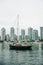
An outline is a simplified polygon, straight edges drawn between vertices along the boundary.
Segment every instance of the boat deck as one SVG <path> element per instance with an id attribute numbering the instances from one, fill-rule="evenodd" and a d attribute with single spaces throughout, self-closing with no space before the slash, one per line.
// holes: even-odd
<path id="1" fill-rule="evenodd" d="M 10 48 L 8 49 L 13 50 L 31 50 L 32 48 L 32 46 L 19 46 L 9 45 Z"/>

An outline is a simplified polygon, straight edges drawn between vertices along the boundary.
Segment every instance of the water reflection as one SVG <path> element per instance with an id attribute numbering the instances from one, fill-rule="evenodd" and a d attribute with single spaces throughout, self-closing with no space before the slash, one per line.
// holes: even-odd
<path id="1" fill-rule="evenodd" d="M 4 44 L 6 43 L 2 44 L 4 43 L 0 43 L 0 65 L 39 65 L 43 64 L 43 44 L 42 43 L 38 44 L 33 44 L 32 50 L 30 51 L 21 51 L 9 50 L 8 44 Z"/>

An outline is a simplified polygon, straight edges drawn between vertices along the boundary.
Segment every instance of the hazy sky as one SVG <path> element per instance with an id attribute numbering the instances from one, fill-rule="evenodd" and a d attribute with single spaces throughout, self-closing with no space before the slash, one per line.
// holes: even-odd
<path id="1" fill-rule="evenodd" d="M 16 23 L 17 25 L 17 16 L 19 13 L 19 27 L 22 28 L 27 29 L 29 27 L 33 27 L 31 28 L 38 29 L 39 30 L 41 25 L 42 27 L 43 25 L 43 0 L 0 0 L 0 29 L 3 27 L 5 27 L 7 31 L 11 28 L 10 27 L 14 26 L 15 29 L 17 27 Z"/>

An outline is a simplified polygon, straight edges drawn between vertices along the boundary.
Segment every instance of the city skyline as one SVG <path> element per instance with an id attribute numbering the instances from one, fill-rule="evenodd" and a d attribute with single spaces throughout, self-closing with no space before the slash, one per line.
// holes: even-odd
<path id="1" fill-rule="evenodd" d="M 38 39 L 43 40 L 43 27 L 40 27 L 40 35 L 39 37 L 38 30 L 34 29 L 30 27 L 29 29 L 28 27 L 28 31 L 27 32 L 28 32 L 26 36 L 26 31 L 25 29 L 21 29 L 21 33 L 19 34 L 18 32 L 16 35 L 14 27 L 11 27 L 10 30 L 10 34 L 6 33 L 6 29 L 5 28 L 1 28 L 0 34 L 1 32 L 0 39 L 0 40 L 4 40 L 2 41 L 7 40 L 14 41 L 14 40 L 19 38 L 21 40 L 31 40 L 29 41 L 34 40 L 35 41 L 36 40 L 40 40 Z"/>
<path id="2" fill-rule="evenodd" d="M 3 27 L 5 27 L 8 33 L 10 29 L 10 27 L 12 27 L 16 28 L 17 27 L 16 23 L 17 25 L 17 16 L 19 13 L 19 28 L 22 29 L 22 28 L 27 29 L 29 27 L 31 27 L 38 30 L 39 32 L 40 27 L 43 27 L 43 1 L 41 0 L 30 0 L 32 1 L 28 0 L 15 0 L 17 1 L 13 0 L 0 0 L 0 29 Z M 9 29 L 9 30 L 8 31 L 8 29 Z"/>
<path id="3" fill-rule="evenodd" d="M 34 40 L 34 41 L 39 39 L 38 32 L 38 30 L 33 30 L 33 28 L 28 28 L 28 34 L 26 35 L 25 33 L 27 32 L 23 29 L 21 29 L 21 36 L 19 33 L 19 35 L 15 33 L 15 31 L 14 27 L 11 27 L 10 30 L 10 34 L 6 34 L 6 29 L 4 28 L 2 28 L 0 32 L 1 32 L 0 39 L 2 41 L 6 41 L 4 40 L 10 41 L 8 40 L 13 41 L 19 38 L 21 40 L 31 40 L 29 41 L 33 40 Z M 43 31 L 43 28 L 42 29 Z"/>
<path id="4" fill-rule="evenodd" d="M 32 34 L 32 30 L 37 30 L 38 32 L 39 37 L 40 35 L 38 30 L 31 27 L 26 28 L 28 29 L 21 28 L 23 29 L 19 29 L 19 33 L 17 33 L 17 28 L 15 29 L 14 27 L 10 27 L 8 30 L 9 31 L 8 33 L 5 27 L 1 27 L 3 28 L 0 28 L 0 36 L 1 34 L 1 30 L 4 29 L 6 30 L 6 34 L 9 34 L 10 36 L 11 30 L 13 28 L 14 34 L 19 35 L 17 34 L 21 35 L 23 30 L 25 32 L 22 34 L 27 35 L 30 33 L 30 36 Z M 41 28 L 41 27 L 40 26 L 40 28 Z M 42 28 L 43 28 L 43 27 L 42 26 Z M 41 31 L 41 30 L 40 29 L 40 31 Z"/>

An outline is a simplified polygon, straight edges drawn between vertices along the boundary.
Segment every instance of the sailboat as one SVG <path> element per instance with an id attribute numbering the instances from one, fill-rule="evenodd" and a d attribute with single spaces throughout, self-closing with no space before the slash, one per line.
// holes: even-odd
<path id="1" fill-rule="evenodd" d="M 29 43 L 23 40 L 21 41 L 19 40 L 19 15 L 17 16 L 18 19 L 17 20 L 18 20 L 18 22 L 17 22 L 17 40 L 15 42 L 13 42 L 13 44 L 9 44 L 9 48 L 10 50 L 31 50 L 32 49 L 32 44 L 31 43 Z M 28 45 L 28 44 L 30 44 Z M 21 43 L 21 44 L 20 44 Z M 28 44 L 27 44 L 28 43 Z"/>

